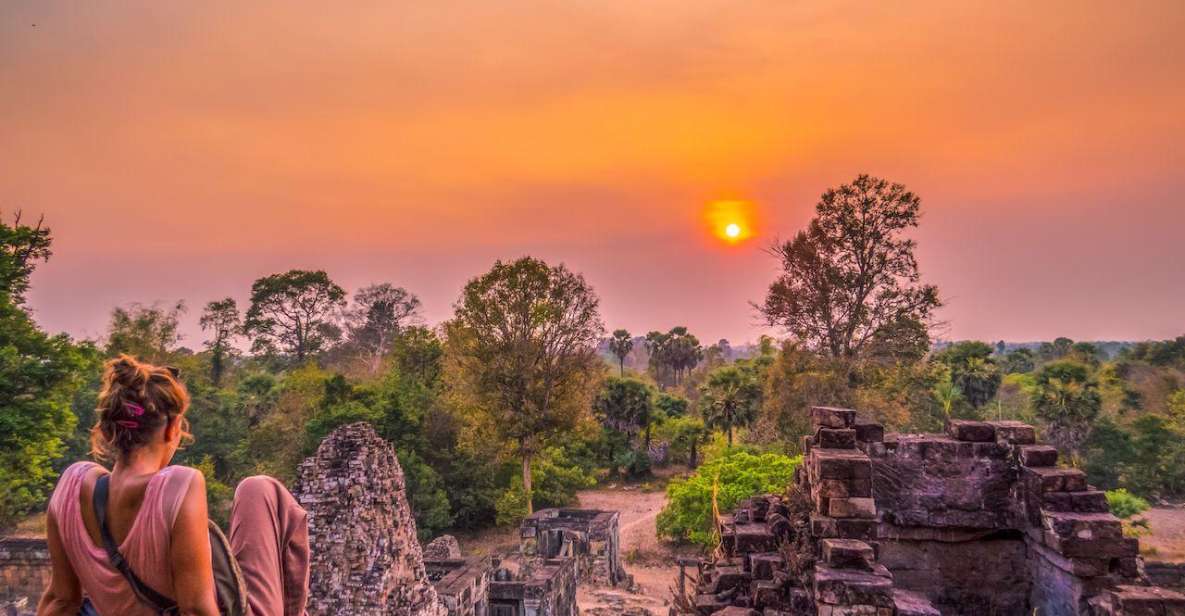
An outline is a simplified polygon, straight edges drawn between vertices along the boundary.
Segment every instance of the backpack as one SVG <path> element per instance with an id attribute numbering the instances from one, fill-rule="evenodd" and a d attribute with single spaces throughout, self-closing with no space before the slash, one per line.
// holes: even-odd
<path id="1" fill-rule="evenodd" d="M 225 535 L 213 521 L 208 521 L 208 533 L 210 541 L 214 582 L 218 607 L 221 616 L 248 616 L 247 594 L 243 576 Z M 144 583 L 133 571 L 120 552 L 107 524 L 107 510 L 109 483 L 109 475 L 104 475 L 96 481 L 93 497 L 93 504 L 104 548 L 112 565 L 123 575 L 140 601 L 165 616 L 179 615 L 179 608 L 174 600 L 163 595 Z"/>

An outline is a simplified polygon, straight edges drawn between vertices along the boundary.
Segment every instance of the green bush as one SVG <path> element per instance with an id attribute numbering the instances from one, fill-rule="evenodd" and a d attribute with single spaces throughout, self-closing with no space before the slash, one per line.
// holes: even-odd
<path id="1" fill-rule="evenodd" d="M 1113 514 L 1122 519 L 1126 519 L 1139 514 L 1150 508 L 1150 504 L 1144 499 L 1129 492 L 1125 489 L 1121 488 L 1114 490 L 1110 490 L 1105 493 L 1107 501 Z"/>
<path id="2" fill-rule="evenodd" d="M 569 459 L 563 449 L 552 446 L 532 462 L 533 503 L 536 509 L 565 506 L 572 503 L 578 490 L 591 487 L 596 483 L 595 479 L 578 464 Z M 511 480 L 510 486 L 498 499 L 495 506 L 496 512 L 496 524 L 501 525 L 515 525 L 526 515 L 527 501 L 521 475 L 515 475 Z"/>
<path id="3" fill-rule="evenodd" d="M 658 537 L 689 542 L 711 549 L 714 541 L 712 504 L 713 484 L 717 486 L 717 505 L 721 513 L 728 513 L 744 498 L 767 493 L 783 493 L 792 480 L 793 474 L 802 460 L 801 456 L 791 457 L 775 453 L 755 454 L 744 451 L 733 451 L 704 463 L 692 477 L 674 480 L 667 488 L 668 503 L 657 519 Z"/>

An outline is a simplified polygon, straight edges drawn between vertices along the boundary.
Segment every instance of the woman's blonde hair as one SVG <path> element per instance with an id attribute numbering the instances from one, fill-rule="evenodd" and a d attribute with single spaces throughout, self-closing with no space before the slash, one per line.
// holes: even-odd
<path id="1" fill-rule="evenodd" d="M 91 455 L 99 459 L 110 460 L 126 456 L 132 451 L 147 444 L 168 421 L 175 417 L 180 417 L 183 440 L 191 439 L 184 414 L 188 410 L 190 399 L 185 387 L 178 379 L 175 369 L 140 362 L 128 355 L 121 355 L 105 364 L 96 412 L 96 422 L 91 431 Z"/>

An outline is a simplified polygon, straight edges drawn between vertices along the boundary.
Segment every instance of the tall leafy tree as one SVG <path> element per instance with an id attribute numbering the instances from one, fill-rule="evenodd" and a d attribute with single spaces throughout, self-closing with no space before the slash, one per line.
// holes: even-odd
<path id="1" fill-rule="evenodd" d="M 461 390 L 472 396 L 493 430 L 505 441 L 513 444 L 522 463 L 523 486 L 531 512 L 532 477 L 531 462 L 550 438 L 571 430 L 586 411 L 601 367 L 595 349 L 603 330 L 596 295 L 583 277 L 562 266 L 550 266 L 541 260 L 526 257 L 507 263 L 498 260 L 489 272 L 467 283 L 455 308 L 455 318 L 446 325 L 449 353 L 455 368 L 455 381 Z"/>
<path id="2" fill-rule="evenodd" d="M 368 285 L 356 291 L 351 309 L 347 313 L 347 326 L 350 342 L 366 358 L 371 374 L 377 373 L 382 365 L 382 360 L 392 352 L 396 339 L 403 329 L 413 323 L 417 316 L 421 302 L 415 295 L 400 287 L 396 287 L 388 283 Z"/>
<path id="3" fill-rule="evenodd" d="M 704 352 L 701 344 L 697 337 L 690 333 L 686 327 L 678 326 L 669 331 L 668 357 L 674 376 L 675 385 L 679 384 L 685 375 L 691 371 L 704 357 Z"/>
<path id="4" fill-rule="evenodd" d="M 230 342 L 241 333 L 242 327 L 241 317 L 236 303 L 233 298 L 228 297 L 221 300 L 209 302 L 204 309 L 199 322 L 204 331 L 209 330 L 212 336 L 205 344 L 211 353 L 211 380 L 216 387 L 220 385 L 226 366 L 226 362 L 233 349 Z"/>
<path id="5" fill-rule="evenodd" d="M 655 330 L 646 334 L 645 342 L 648 353 L 650 370 L 660 388 L 664 389 L 674 380 L 670 377 L 672 366 L 669 334 Z"/>
<path id="6" fill-rule="evenodd" d="M 769 325 L 781 327 L 812 348 L 833 357 L 852 358 L 859 356 L 879 332 L 904 322 L 926 323 L 941 304 L 936 286 L 921 284 L 913 240 L 902 235 L 919 222 L 920 199 L 902 185 L 861 174 L 853 182 L 825 192 L 816 207 L 816 216 L 805 230 L 798 233 L 793 239 L 773 248 L 784 271 L 771 286 L 763 304 L 756 307 Z"/>
<path id="7" fill-rule="evenodd" d="M 609 341 L 609 349 L 619 361 L 619 372 L 620 376 L 624 377 L 624 360 L 629 355 L 633 348 L 634 344 L 630 333 L 624 329 L 619 329 L 614 331 L 612 337 Z"/>
<path id="8" fill-rule="evenodd" d="M 604 427 L 624 433 L 631 437 L 640 431 L 644 433 L 644 452 L 649 449 L 655 406 L 655 392 L 651 386 L 637 379 L 612 377 L 605 380 L 593 403 L 593 408 Z"/>
<path id="9" fill-rule="evenodd" d="M 706 425 L 726 431 L 728 445 L 732 447 L 734 428 L 748 425 L 754 421 L 762 405 L 762 383 L 756 371 L 743 365 L 734 364 L 718 368 L 709 374 L 707 380 L 701 388 L 700 409 Z"/>
<path id="10" fill-rule="evenodd" d="M 186 310 L 183 300 L 167 308 L 157 305 L 146 306 L 139 304 L 133 304 L 127 307 L 118 307 L 113 310 L 108 332 L 107 354 L 113 356 L 124 352 L 154 364 L 166 363 L 175 356 L 176 347 L 180 340 L 179 320 Z"/>
<path id="11" fill-rule="evenodd" d="M 1016 373 L 1021 374 L 1032 372 L 1036 366 L 1034 353 L 1029 349 L 1025 348 L 1018 348 L 1003 355 L 1003 359 L 1000 365 L 1002 371 L 1006 374 L 1012 374 Z"/>
<path id="12" fill-rule="evenodd" d="M 1072 351 L 1074 344 L 1072 339 L 1064 337 L 1059 337 L 1051 342 L 1044 342 L 1039 346 L 1038 353 L 1041 359 L 1048 362 L 1064 358 Z"/>
<path id="13" fill-rule="evenodd" d="M 1101 411 L 1101 398 L 1097 381 L 1085 365 L 1073 361 L 1061 360 L 1044 365 L 1036 374 L 1035 385 L 1031 394 L 1031 402 L 1036 415 L 1047 423 L 1046 437 L 1061 449 L 1075 456 L 1089 434 L 1090 428 Z"/>
<path id="14" fill-rule="evenodd" d="M 935 355 L 934 360 L 949 367 L 951 379 L 961 392 L 961 398 L 965 400 L 975 409 L 979 409 L 994 397 L 1001 383 L 1002 377 L 994 359 L 992 347 L 985 343 L 977 341 L 966 341 L 953 344 Z"/>
<path id="15" fill-rule="evenodd" d="M 40 330 L 23 307 L 24 294 L 29 287 L 29 278 L 37 263 L 50 258 L 50 231 L 39 223 L 35 226 L 24 225 L 18 215 L 9 225 L 0 220 L 0 528 L 4 528 L 43 502 L 52 487 L 55 476 L 52 462 L 63 453 L 76 421 L 70 406 L 85 358 L 65 335 L 50 336 Z"/>
<path id="16" fill-rule="evenodd" d="M 340 331 L 334 323 L 336 315 L 345 305 L 345 291 L 331 280 L 325 271 L 292 270 L 285 273 L 272 275 L 256 280 L 252 286 L 251 303 L 244 324 L 244 332 L 253 337 L 253 349 L 257 352 L 283 352 L 292 355 L 299 362 L 323 349 L 326 345 L 340 337 Z"/>

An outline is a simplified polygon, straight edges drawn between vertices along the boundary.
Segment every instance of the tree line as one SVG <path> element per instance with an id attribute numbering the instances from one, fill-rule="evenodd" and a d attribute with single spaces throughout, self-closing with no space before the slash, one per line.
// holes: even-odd
<path id="1" fill-rule="evenodd" d="M 297 465 L 333 428 L 365 420 L 394 445 L 406 472 L 411 503 L 422 534 L 514 521 L 535 507 L 568 504 L 576 491 L 606 477 L 645 478 L 656 464 L 698 465 L 731 450 L 794 455 L 809 426 L 807 408 L 818 403 L 858 408 L 893 430 L 934 431 L 951 418 L 1018 419 L 1029 421 L 1102 487 L 1124 487 L 1144 496 L 1185 494 L 1185 389 L 1185 339 L 1137 344 L 1112 357 L 1093 345 L 1060 338 L 1032 350 L 969 340 L 938 348 L 930 340 L 940 291 L 922 280 L 909 233 L 920 223 L 920 198 L 901 185 L 864 175 L 822 194 L 810 225 L 772 250 L 781 270 L 752 310 L 786 337 L 764 339 L 744 352 L 722 341 L 706 346 L 683 325 L 636 336 L 621 328 L 607 335 L 596 292 L 579 273 L 532 257 L 497 263 L 465 284 L 449 320 L 429 328 L 415 294 L 391 282 L 368 285 L 349 294 L 324 271 L 291 270 L 255 280 L 243 308 L 231 296 L 206 302 L 198 320 L 206 335 L 200 350 L 182 347 L 178 325 L 187 308 L 183 303 L 116 306 L 103 341 L 77 340 L 41 331 L 23 302 L 34 267 L 51 256 L 51 234 L 45 226 L 14 217 L 0 225 L 0 526 L 41 508 L 58 471 L 86 454 L 86 431 L 92 423 L 101 362 L 119 352 L 180 368 L 194 399 L 189 417 L 197 440 L 178 457 L 206 473 L 214 512 L 228 503 L 232 485 L 243 476 L 264 472 L 291 481 Z"/>

